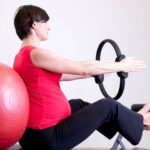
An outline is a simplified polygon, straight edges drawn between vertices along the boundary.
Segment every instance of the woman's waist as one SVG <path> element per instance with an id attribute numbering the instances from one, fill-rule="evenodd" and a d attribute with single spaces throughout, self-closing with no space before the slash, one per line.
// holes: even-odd
<path id="1" fill-rule="evenodd" d="M 41 99 L 39 100 L 31 98 L 29 101 L 30 105 L 30 113 L 31 115 L 38 114 L 40 116 L 48 118 L 51 117 L 49 118 L 56 117 L 60 117 L 67 114 L 71 114 L 71 110 L 69 102 L 64 98 L 62 99 Z"/>
<path id="2" fill-rule="evenodd" d="M 59 104 L 55 105 L 53 104 L 44 106 L 37 104 L 30 103 L 30 109 L 28 125 L 31 127 L 36 128 L 42 128 L 40 129 L 47 127 L 52 126 L 58 123 L 62 120 L 69 116 L 70 116 L 71 112 L 71 109 L 69 103 L 58 105 Z"/>

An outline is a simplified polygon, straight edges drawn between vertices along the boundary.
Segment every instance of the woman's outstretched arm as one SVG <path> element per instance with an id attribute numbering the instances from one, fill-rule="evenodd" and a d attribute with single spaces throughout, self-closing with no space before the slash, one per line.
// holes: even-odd
<path id="1" fill-rule="evenodd" d="M 76 61 L 64 58 L 51 51 L 44 49 L 40 49 L 36 48 L 32 50 L 30 54 L 31 60 L 33 63 L 35 65 L 41 68 L 48 70 L 48 71 L 57 72 L 64 74 L 68 74 L 79 75 L 77 76 L 73 76 L 76 78 L 84 78 L 92 76 L 101 74 L 105 74 L 123 71 L 124 72 L 135 72 L 143 70 L 145 67 L 145 66 L 144 62 L 133 58 L 127 58 L 120 62 L 107 62 L 92 60 Z M 64 77 L 64 80 L 67 80 L 67 75 L 65 79 Z M 73 79 L 68 76 L 68 79 Z"/>

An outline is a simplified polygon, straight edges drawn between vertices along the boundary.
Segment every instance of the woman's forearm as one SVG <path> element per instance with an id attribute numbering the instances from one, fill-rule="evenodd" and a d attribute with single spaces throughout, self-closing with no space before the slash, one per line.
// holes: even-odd
<path id="1" fill-rule="evenodd" d="M 110 73 L 122 71 L 121 69 L 121 65 L 120 67 L 119 63 L 115 62 L 104 62 L 89 60 L 91 61 L 85 61 L 81 62 L 81 66 L 82 65 L 84 69 L 83 69 L 84 71 L 83 72 L 85 73 L 81 74 L 65 74 L 67 73 L 62 74 L 61 81 L 69 81 L 73 80 L 82 79 L 93 77 L 94 75 L 101 74 L 108 74 Z"/>
<path id="2" fill-rule="evenodd" d="M 91 76 L 101 74 L 105 74 L 117 72 L 123 71 L 121 63 L 117 62 L 111 62 L 95 61 L 85 61 L 83 62 L 85 70 L 84 73 L 85 71 L 85 76 Z"/>
<path id="3" fill-rule="evenodd" d="M 144 62 L 140 60 L 135 60 L 137 59 L 131 58 L 130 57 L 125 59 L 120 62 L 111 62 L 95 61 L 86 61 L 82 62 L 84 65 L 85 71 L 85 75 L 94 76 L 92 75 L 103 74 L 107 74 L 117 72 L 122 72 L 120 71 L 127 72 L 138 72 L 143 70 L 146 66 Z"/>
<path id="4" fill-rule="evenodd" d="M 76 74 L 62 74 L 61 81 L 70 81 L 80 79 L 84 79 L 92 77 L 90 76 L 76 75 L 74 75 Z"/>

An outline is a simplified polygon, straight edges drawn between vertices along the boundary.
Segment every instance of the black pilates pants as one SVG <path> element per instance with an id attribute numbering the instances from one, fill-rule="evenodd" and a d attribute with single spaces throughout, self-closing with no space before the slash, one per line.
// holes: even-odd
<path id="1" fill-rule="evenodd" d="M 72 115 L 62 121 L 55 126 L 40 130 L 33 129 L 27 128 L 24 134 L 19 142 L 23 148 L 28 150 L 32 149 L 41 150 L 69 150 L 77 145 L 83 141 L 88 137 L 96 130 L 108 138 L 111 139 L 116 133 L 118 131 L 130 142 L 134 145 L 138 144 L 142 136 L 143 130 L 143 117 L 139 114 L 125 107 L 118 102 L 112 99 L 105 99 L 99 100 L 91 104 L 90 104 L 79 99 L 75 99 L 69 101 L 72 111 Z"/>

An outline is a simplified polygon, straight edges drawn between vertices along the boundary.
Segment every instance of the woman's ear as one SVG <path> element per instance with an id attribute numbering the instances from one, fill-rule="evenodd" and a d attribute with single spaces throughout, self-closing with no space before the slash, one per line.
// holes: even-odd
<path id="1" fill-rule="evenodd" d="M 32 29 L 36 29 L 36 22 L 34 21 L 31 27 Z"/>

